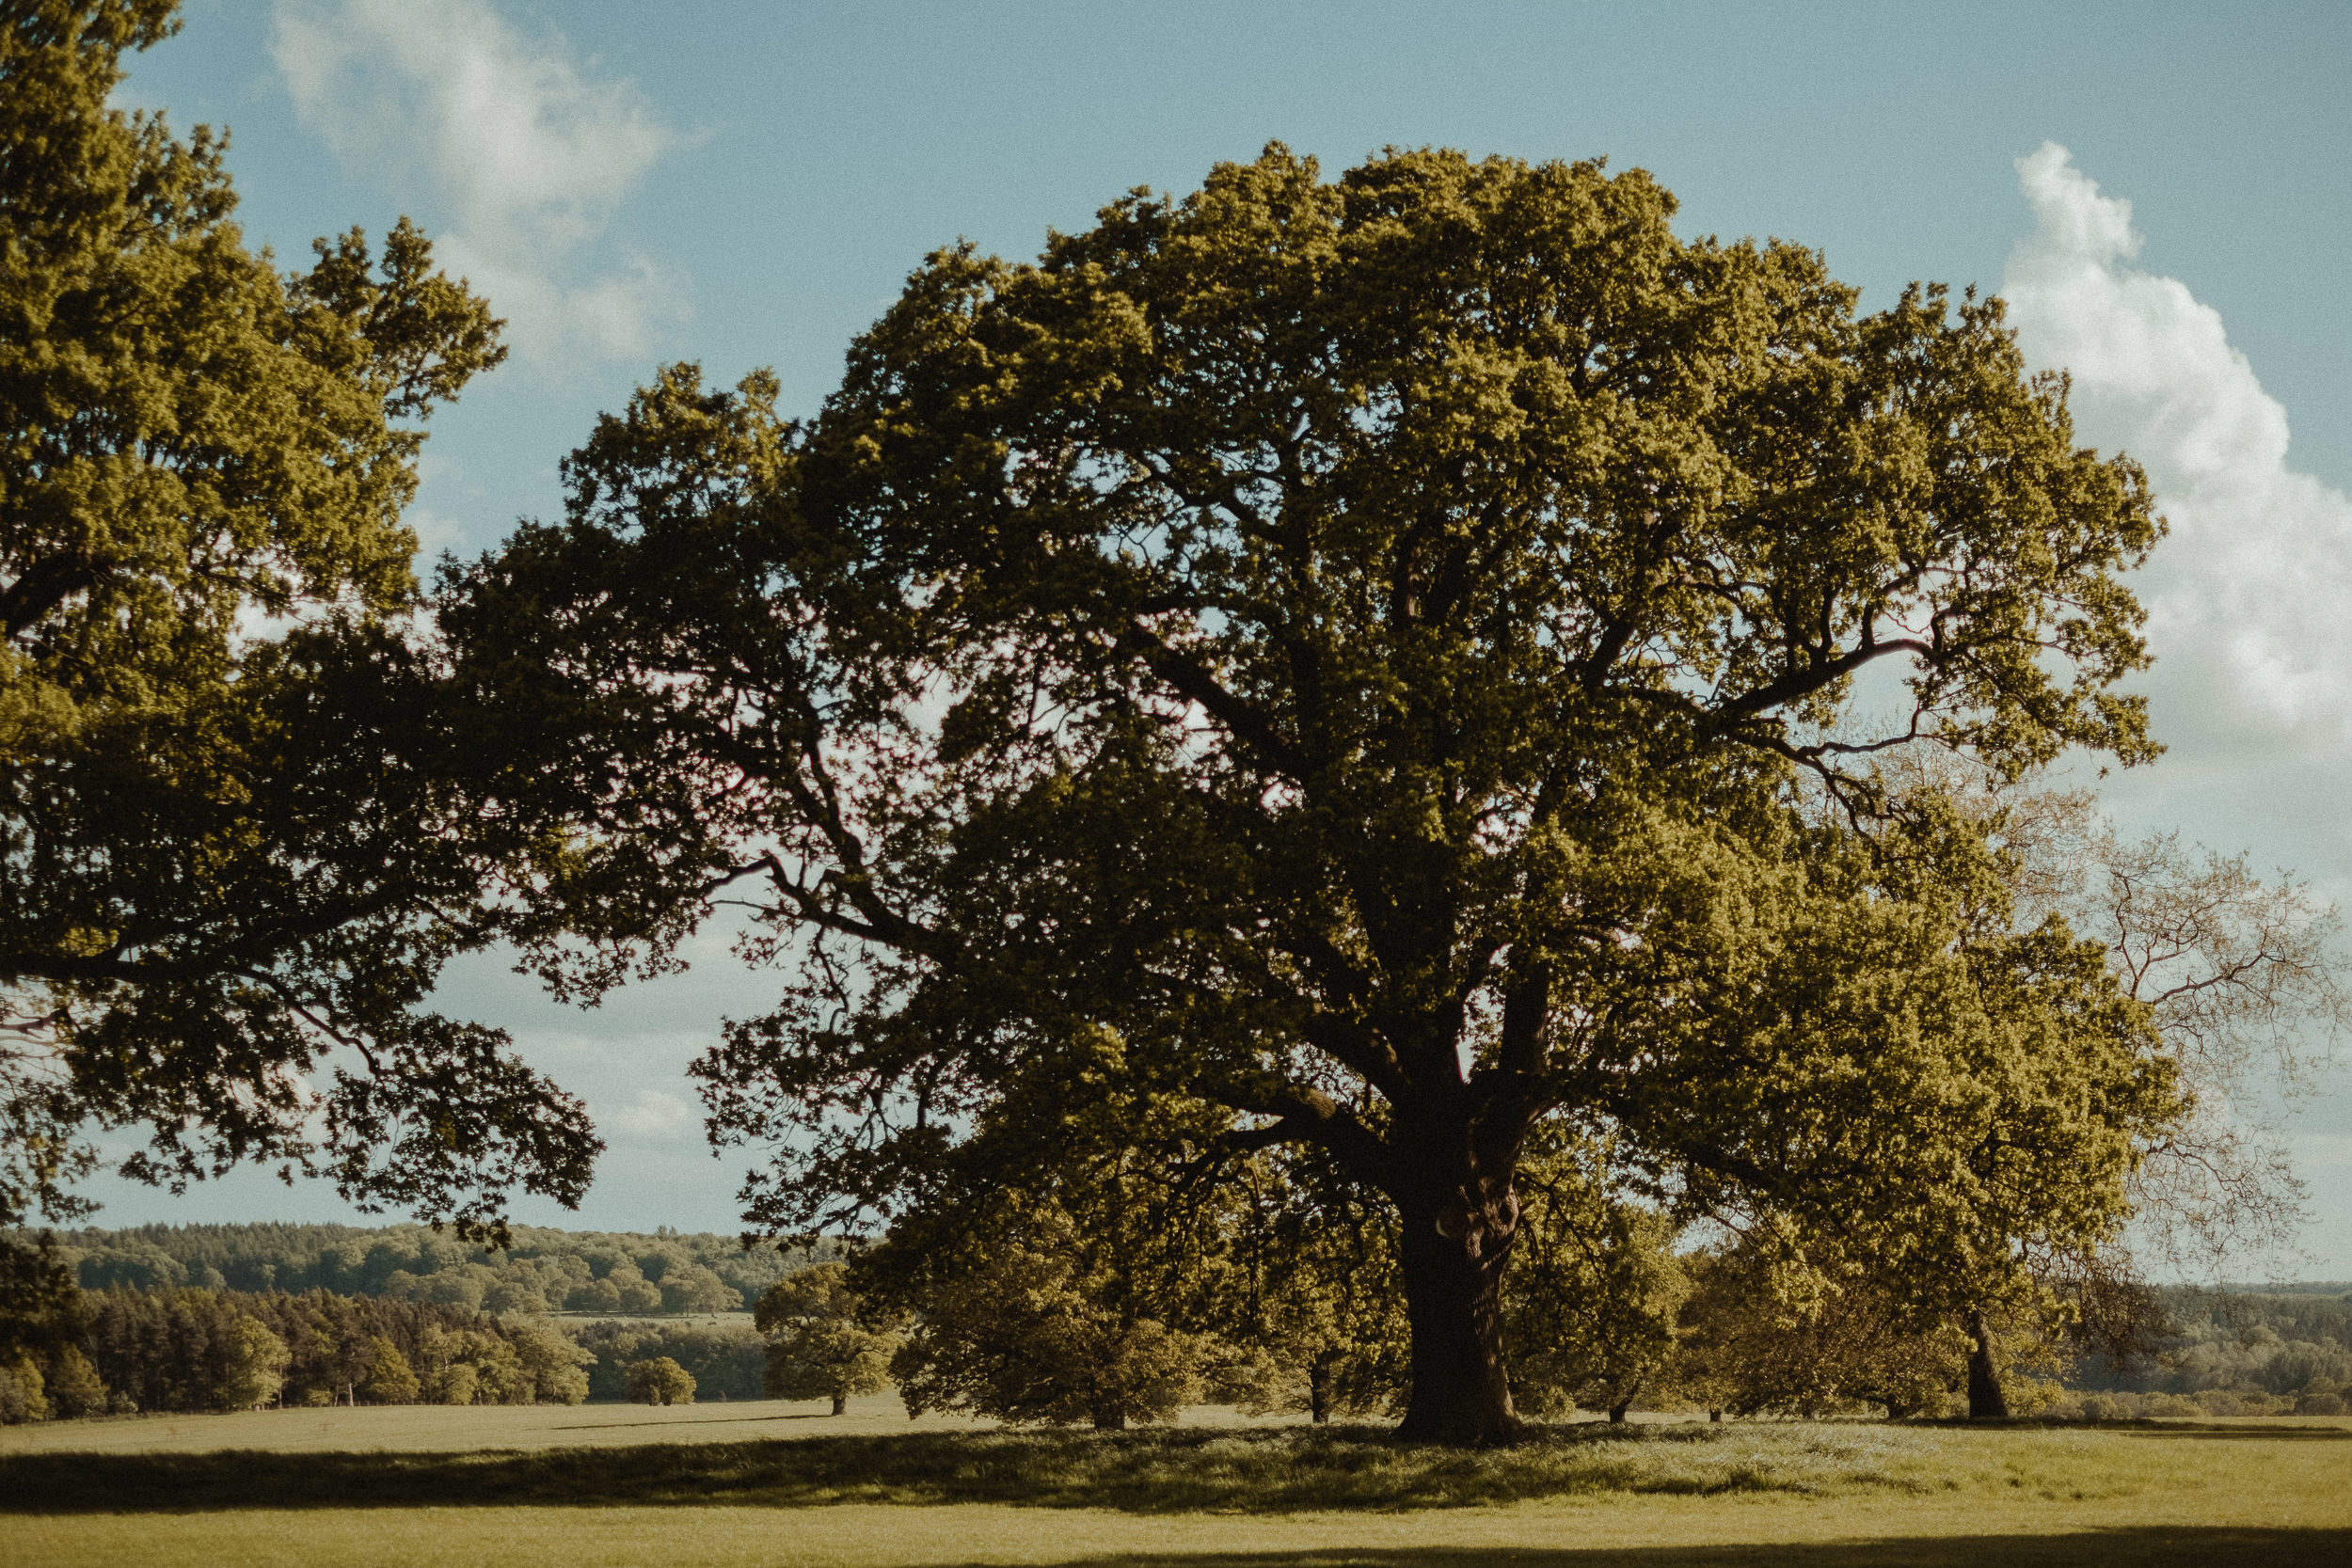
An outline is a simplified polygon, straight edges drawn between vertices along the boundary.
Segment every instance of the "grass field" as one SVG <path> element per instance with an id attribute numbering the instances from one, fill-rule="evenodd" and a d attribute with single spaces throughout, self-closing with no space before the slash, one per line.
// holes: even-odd
<path id="1" fill-rule="evenodd" d="M 9 1565 L 382 1564 L 826 1565 L 1061 1563 L 1099 1568 L 1269 1568 L 1275 1563 L 1439 1568 L 1490 1561 L 1617 1568 L 1784 1562 L 1823 1568 L 1883 1564 L 2352 1563 L 2352 1427 L 2331 1422 L 2148 1423 L 2100 1429 L 1751 1423 L 1568 1427 L 1508 1451 L 1474 1454 L 1399 1447 L 1375 1431 L 1245 1425 L 1208 1411 L 1177 1429 L 1102 1435 L 909 1425 L 880 1401 L 838 1421 L 789 1405 L 437 1411 L 415 1408 L 63 1423 L 0 1433 L 0 1561 Z"/>
<path id="2" fill-rule="evenodd" d="M 0 1460 L 16 1453 L 68 1450 L 95 1453 L 194 1452 L 226 1449 L 297 1452 L 346 1449 L 456 1452 L 481 1449 L 720 1442 L 803 1435 L 870 1435 L 973 1429 L 970 1419 L 931 1416 L 911 1424 L 896 1397 L 854 1400 L 844 1418 L 831 1418 L 829 1401 L 716 1402 L 667 1407 L 617 1404 L 443 1407 L 428 1405 L 342 1407 L 84 1420 L 0 1428 Z M 1202 1412 L 1213 1419 L 1230 1412 Z"/>

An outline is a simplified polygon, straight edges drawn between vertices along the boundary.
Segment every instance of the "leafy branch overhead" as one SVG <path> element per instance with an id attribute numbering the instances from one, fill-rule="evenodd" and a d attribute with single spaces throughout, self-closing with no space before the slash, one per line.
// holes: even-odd
<path id="1" fill-rule="evenodd" d="M 493 1227 L 511 1186 L 576 1197 L 597 1147 L 580 1104 L 517 1058 L 502 1033 L 435 1015 L 423 1006 L 447 958 L 493 939 L 499 896 L 542 849 L 472 815 L 461 782 L 485 754 L 416 632 L 415 535 L 402 524 L 429 414 L 505 355 L 488 305 L 435 267 L 428 240 L 404 218 L 375 250 L 358 230 L 319 243 L 309 269 L 283 272 L 237 228 L 224 136 L 108 107 L 124 52 L 148 48 L 178 26 L 170 0 L 36 0 L 0 27 L 0 1226 L 74 1212 L 69 1182 L 89 1165 L 91 1127 L 143 1127 L 151 1140 L 126 1169 L 174 1185 L 254 1159 L 333 1178 L 356 1200 Z"/>

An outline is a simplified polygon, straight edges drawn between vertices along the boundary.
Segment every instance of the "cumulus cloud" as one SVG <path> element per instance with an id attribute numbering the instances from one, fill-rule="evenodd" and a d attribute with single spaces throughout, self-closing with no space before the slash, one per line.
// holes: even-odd
<path id="1" fill-rule="evenodd" d="M 2228 851 L 2243 847 L 2315 883 L 2326 896 L 2352 902 L 2352 816 L 2344 809 L 2345 778 L 2352 773 L 2352 639 L 2345 638 L 2344 606 L 2352 602 L 2352 499 L 2291 466 L 2287 411 L 2263 388 L 2249 358 L 2230 344 L 2222 318 L 2181 282 L 2134 266 L 2142 243 L 2128 201 L 2104 195 L 2058 145 L 2047 144 L 2016 164 L 2037 227 L 2010 254 L 2003 284 L 2021 348 L 2033 367 L 2069 372 L 2078 440 L 2130 453 L 2145 467 L 2171 531 L 2134 586 L 2151 611 L 2147 635 L 2158 663 L 2143 680 L 2156 734 L 2171 750 L 2155 767 L 2109 778 L 2102 792 L 2130 832 L 2174 829 Z M 2301 1177 L 2323 1196 L 2338 1189 L 2352 1140 L 2352 1083 L 2340 1067 L 2322 1077 L 2320 1094 L 2289 1106 L 2292 1158 Z M 2304 1240 L 2338 1274 L 2352 1256 L 2352 1210 L 2324 1199 Z"/>
<path id="2" fill-rule="evenodd" d="M 571 356 L 636 356 L 647 352 L 660 325 L 684 313 L 681 281 L 653 261 L 598 245 L 617 203 L 686 138 L 661 121 L 632 83 L 599 77 L 574 58 L 561 38 L 530 39 L 511 27 L 485 0 L 277 0 L 271 53 L 301 119 L 347 166 L 387 179 L 403 198 L 439 214 L 436 246 L 445 264 L 468 277 L 509 323 L 509 339 L 525 356 L 547 364 Z"/>
<path id="3" fill-rule="evenodd" d="M 2230 345 L 2221 317 L 2179 281 L 2133 267 L 2141 244 L 2128 201 L 2104 195 L 2058 145 L 2048 143 L 2016 164 L 2038 227 L 2010 256 L 2003 286 L 2023 351 L 2035 366 L 2069 371 L 2079 439 L 2133 455 L 2145 467 L 2172 530 L 2137 586 L 2151 611 L 2149 636 L 2159 661 L 2147 686 L 2161 735 L 2189 769 L 2273 764 L 2338 767 L 2352 758 L 2352 641 L 2343 635 L 2343 607 L 2352 600 L 2352 499 L 2289 466 L 2288 414 L 2262 387 L 2246 355 Z"/>

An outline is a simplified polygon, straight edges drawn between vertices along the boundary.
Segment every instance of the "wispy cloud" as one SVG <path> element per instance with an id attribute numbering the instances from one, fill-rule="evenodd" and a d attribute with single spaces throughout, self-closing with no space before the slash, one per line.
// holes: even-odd
<path id="1" fill-rule="evenodd" d="M 525 356 L 547 364 L 571 356 L 636 356 L 647 353 L 661 324 L 684 314 L 683 285 L 675 274 L 644 256 L 600 243 L 615 208 L 659 161 L 688 139 L 663 122 L 633 83 L 599 76 L 558 37 L 526 38 L 482 0 L 277 0 L 271 53 L 302 120 L 349 166 L 385 179 L 401 198 L 438 215 L 437 245 L 444 263 L 469 277 L 510 323 L 509 338 Z"/>
<path id="2" fill-rule="evenodd" d="M 2150 640 L 2159 662 L 2148 686 L 2164 737 L 2217 762 L 2226 756 L 2249 786 L 2261 762 L 2340 765 L 2352 736 L 2352 640 L 2344 636 L 2344 606 L 2352 601 L 2352 499 L 2290 466 L 2287 411 L 2263 389 L 2247 356 L 2230 344 L 2219 312 L 2197 300 L 2183 282 L 2131 266 L 2141 245 L 2128 201 L 2103 195 L 2058 145 L 2047 143 L 2017 165 L 2038 228 L 2013 249 L 2003 282 L 2023 351 L 2037 367 L 2070 371 L 2079 439 L 2130 453 L 2145 466 L 2172 530 L 2138 587 L 2151 610 Z"/>
<path id="3" fill-rule="evenodd" d="M 619 1134 L 636 1139 L 665 1142 L 701 1139 L 702 1120 L 695 1109 L 676 1096 L 657 1088 L 643 1088 L 629 1104 L 598 1118 L 601 1125 Z"/>

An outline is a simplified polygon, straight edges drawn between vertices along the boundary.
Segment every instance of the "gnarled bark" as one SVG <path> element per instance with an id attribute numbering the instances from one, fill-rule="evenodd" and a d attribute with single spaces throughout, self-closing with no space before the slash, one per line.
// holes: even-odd
<path id="1" fill-rule="evenodd" d="M 1969 1418 L 2008 1418 L 2010 1415 L 1995 1357 L 1995 1340 L 1982 1309 L 1975 1309 L 1971 1312 L 1967 1327 L 1973 1342 L 1968 1360 Z"/>
<path id="2" fill-rule="evenodd" d="M 1461 1202 L 1404 1204 L 1402 1263 L 1411 1337 L 1412 1395 L 1398 1433 L 1402 1438 L 1466 1447 L 1516 1441 L 1526 1430 L 1511 1397 L 1502 1337 L 1501 1285 L 1516 1227 L 1516 1205 L 1507 1199 L 1502 1209 L 1472 1210 Z"/>

